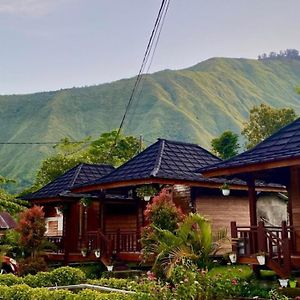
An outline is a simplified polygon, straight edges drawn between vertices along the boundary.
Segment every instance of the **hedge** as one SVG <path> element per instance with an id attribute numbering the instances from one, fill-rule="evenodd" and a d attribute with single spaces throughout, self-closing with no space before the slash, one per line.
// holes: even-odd
<path id="1" fill-rule="evenodd" d="M 32 288 L 24 284 L 9 287 L 4 285 L 0 286 L 0 298 L 3 300 L 132 300 L 139 299 L 132 295 L 119 294 L 115 293 L 103 293 L 91 290 L 85 290 L 81 291 L 76 294 L 66 290 L 49 290 L 45 288 Z"/>
<path id="2" fill-rule="evenodd" d="M 55 286 L 72 285 L 76 284 L 85 283 L 86 279 L 84 272 L 78 269 L 70 267 L 61 267 L 49 272 L 40 272 L 35 275 L 27 275 L 24 277 L 18 277 L 14 275 L 10 274 L 6 274 L 0 275 L 0 285 L 13 286 L 11 285 L 25 284 L 31 287 L 44 287 Z"/>

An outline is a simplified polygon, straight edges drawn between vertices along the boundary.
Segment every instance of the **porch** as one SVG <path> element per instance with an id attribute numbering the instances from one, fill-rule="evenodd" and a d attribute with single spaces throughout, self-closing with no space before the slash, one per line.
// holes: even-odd
<path id="1" fill-rule="evenodd" d="M 288 278 L 293 270 L 300 268 L 300 254 L 297 250 L 297 238 L 300 233 L 300 227 L 288 226 L 284 220 L 281 226 L 265 226 L 263 222 L 259 222 L 257 226 L 237 226 L 236 222 L 231 222 L 231 235 L 233 244 L 232 249 L 237 256 L 237 263 L 250 264 L 256 267 L 253 268 L 265 268 L 273 270 L 282 278 Z M 265 258 L 265 263 L 261 266 L 256 258 L 261 253 Z"/>
<path id="2" fill-rule="evenodd" d="M 124 231 L 120 229 L 113 231 L 108 231 L 104 234 L 100 229 L 93 231 L 87 231 L 86 235 L 83 239 L 79 241 L 77 247 L 72 249 L 73 250 L 69 252 L 65 250 L 69 248 L 66 246 L 67 239 L 62 236 L 47 236 L 47 239 L 55 245 L 55 251 L 51 251 L 47 252 L 47 259 L 51 262 L 71 263 L 88 262 L 93 262 L 100 261 L 106 265 L 111 265 L 119 261 L 126 262 L 140 262 L 141 260 L 140 254 L 141 247 L 139 239 L 140 239 L 140 233 L 136 231 Z"/>

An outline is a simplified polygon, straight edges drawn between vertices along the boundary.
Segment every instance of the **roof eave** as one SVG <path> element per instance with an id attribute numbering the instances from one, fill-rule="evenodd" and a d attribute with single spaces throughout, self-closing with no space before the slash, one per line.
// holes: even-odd
<path id="1" fill-rule="evenodd" d="M 293 166 L 300 165 L 300 157 L 296 157 L 298 158 L 291 158 L 273 161 L 258 162 L 258 163 L 244 165 L 231 167 L 227 167 L 225 166 L 220 168 L 209 170 L 204 170 L 202 171 L 202 175 L 206 177 L 212 177 L 225 176 L 236 175 L 244 173 L 249 173 L 266 170 L 283 167 L 288 167 Z"/>
<path id="2" fill-rule="evenodd" d="M 145 184 L 152 184 L 156 183 L 157 184 L 184 185 L 192 187 L 216 188 L 218 189 L 222 184 L 218 182 L 198 181 L 189 180 L 169 179 L 154 177 L 150 177 L 145 179 L 139 179 L 124 181 L 105 183 L 97 185 L 80 187 L 77 188 L 71 191 L 77 193 L 83 193 L 98 190 L 110 189 L 117 188 L 140 185 Z M 271 186 L 257 186 L 256 189 L 258 191 L 280 192 L 284 192 L 287 190 L 283 187 Z M 236 190 L 248 190 L 247 184 L 231 184 L 231 189 Z"/>

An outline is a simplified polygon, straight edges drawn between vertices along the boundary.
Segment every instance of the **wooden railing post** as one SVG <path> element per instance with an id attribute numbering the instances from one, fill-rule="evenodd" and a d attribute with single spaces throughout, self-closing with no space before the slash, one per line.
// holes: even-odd
<path id="1" fill-rule="evenodd" d="M 261 221 L 258 223 L 257 238 L 258 252 L 266 252 L 267 248 L 266 247 L 266 242 L 265 229 L 264 222 Z"/>
<path id="2" fill-rule="evenodd" d="M 284 270 L 288 277 L 291 273 L 291 254 L 289 240 L 288 238 L 284 238 L 282 241 L 282 245 L 283 261 L 283 266 Z"/>
<path id="3" fill-rule="evenodd" d="M 282 221 L 282 234 L 281 238 L 283 239 L 288 238 L 287 224 L 286 221 Z"/>
<path id="4" fill-rule="evenodd" d="M 235 252 L 237 251 L 237 241 L 238 243 L 237 238 L 238 238 L 237 233 L 237 228 L 236 223 L 237 222 L 233 221 L 231 223 L 231 235 L 232 247 L 232 251 Z"/>
<path id="5" fill-rule="evenodd" d="M 118 254 L 120 251 L 120 235 L 121 237 L 120 233 L 120 229 L 117 230 L 116 239 L 116 250 Z"/>

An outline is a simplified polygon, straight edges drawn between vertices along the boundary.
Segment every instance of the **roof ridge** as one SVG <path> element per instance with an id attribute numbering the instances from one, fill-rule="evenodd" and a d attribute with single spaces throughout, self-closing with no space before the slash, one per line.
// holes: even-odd
<path id="1" fill-rule="evenodd" d="M 184 145 L 193 146 L 199 148 L 199 150 L 205 151 L 208 154 L 220 160 L 220 161 L 224 161 L 223 160 L 219 158 L 219 157 L 212 153 L 211 152 L 200 145 L 196 143 L 192 143 L 180 141 L 171 140 L 160 138 L 157 139 L 160 140 L 165 141 L 165 142 L 174 144 L 179 145 Z"/>
<path id="2" fill-rule="evenodd" d="M 72 180 L 71 181 L 70 185 L 68 186 L 71 187 L 74 185 L 77 178 L 83 166 L 83 163 L 82 163 L 80 164 L 79 164 L 75 173 Z"/>
<path id="3" fill-rule="evenodd" d="M 153 170 L 150 174 L 150 176 L 154 176 L 154 178 L 157 174 L 160 168 L 162 159 L 162 155 L 163 153 L 166 140 L 162 139 L 158 140 L 161 142 L 160 145 L 158 152 L 158 155 L 154 165 L 154 169 Z"/>
<path id="4" fill-rule="evenodd" d="M 187 145 L 197 146 L 202 148 L 199 144 L 195 143 L 185 142 L 186 141 L 171 140 L 163 138 L 158 138 L 159 141 L 164 141 L 169 143 L 173 143 Z"/>
<path id="5" fill-rule="evenodd" d="M 112 166 L 112 167 L 114 166 L 108 163 L 81 163 L 82 165 L 93 166 L 97 167 L 98 166 L 110 166 L 108 167 Z"/>

